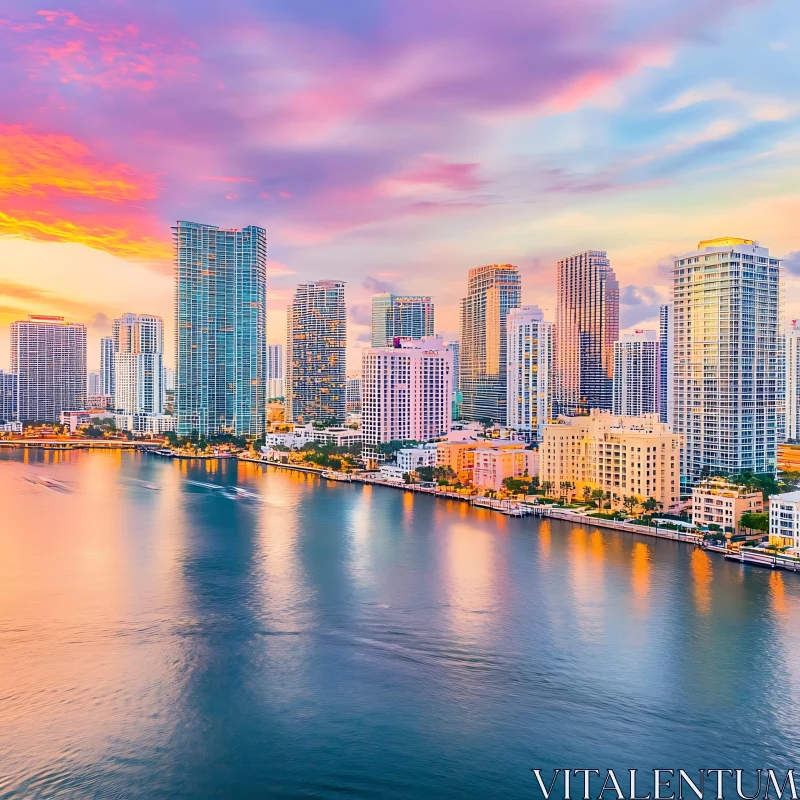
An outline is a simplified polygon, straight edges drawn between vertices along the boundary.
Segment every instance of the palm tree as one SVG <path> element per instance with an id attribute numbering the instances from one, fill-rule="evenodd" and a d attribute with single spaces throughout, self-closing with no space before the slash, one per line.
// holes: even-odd
<path id="1" fill-rule="evenodd" d="M 549 493 L 553 486 L 552 482 L 548 481 L 545 481 L 541 483 L 541 487 L 544 492 L 546 497 L 549 496 Z"/>
<path id="2" fill-rule="evenodd" d="M 661 503 L 652 497 L 648 497 L 641 504 L 644 510 L 648 512 L 653 512 L 661 507 Z"/>
<path id="3" fill-rule="evenodd" d="M 583 489 L 583 496 L 585 500 L 587 503 L 591 500 L 592 496 L 592 491 L 591 487 L 587 485 Z"/>
<path id="4" fill-rule="evenodd" d="M 605 499 L 606 493 L 601 489 L 596 489 L 591 492 L 591 497 L 596 503 L 598 509 L 601 509 L 601 501 Z"/>

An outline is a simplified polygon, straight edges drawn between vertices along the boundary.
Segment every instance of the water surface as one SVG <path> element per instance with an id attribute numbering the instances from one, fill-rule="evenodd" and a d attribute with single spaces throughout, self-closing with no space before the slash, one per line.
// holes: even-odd
<path id="1" fill-rule="evenodd" d="M 519 520 L 386 488 L 327 483 L 314 476 L 227 462 L 176 462 L 133 453 L 49 453 L 0 450 L 0 797 L 120 798 L 259 797 L 462 798 L 539 796 L 530 768 L 794 767 L 800 751 L 800 577 L 731 563 L 684 545 L 555 521 Z M 190 481 L 247 488 L 257 497 L 234 499 Z"/>

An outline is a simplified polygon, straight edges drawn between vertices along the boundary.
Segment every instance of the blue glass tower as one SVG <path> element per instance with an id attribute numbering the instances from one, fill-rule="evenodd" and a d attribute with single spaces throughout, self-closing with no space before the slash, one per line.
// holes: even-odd
<path id="1" fill-rule="evenodd" d="M 266 269 L 267 251 L 266 230 L 251 225 L 240 230 L 180 221 L 173 229 L 176 273 L 176 385 L 175 410 L 178 434 L 207 436 L 226 433 L 255 437 L 262 436 L 265 427 L 267 347 L 266 342 Z"/>

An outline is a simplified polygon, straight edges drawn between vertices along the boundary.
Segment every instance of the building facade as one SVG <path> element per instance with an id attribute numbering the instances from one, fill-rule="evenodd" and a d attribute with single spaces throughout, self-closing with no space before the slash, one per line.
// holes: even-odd
<path id="1" fill-rule="evenodd" d="M 475 449 L 474 456 L 473 485 L 478 488 L 487 489 L 498 491 L 503 488 L 503 481 L 508 478 L 514 478 L 537 475 L 539 470 L 537 450 L 527 449 L 524 444 L 507 444 L 502 446 L 492 447 L 479 447 Z"/>
<path id="2" fill-rule="evenodd" d="M 462 396 L 461 415 L 463 419 L 476 421 L 485 420 L 504 423 L 507 415 L 507 317 L 509 310 L 521 305 L 521 282 L 518 268 L 509 264 L 480 266 L 469 271 L 467 296 L 460 303 L 459 376 Z"/>
<path id="3" fill-rule="evenodd" d="M 559 260 L 557 269 L 556 358 L 556 412 L 563 414 L 584 414 L 593 408 L 611 410 L 612 403 L 614 343 L 619 337 L 619 286 L 605 251 L 590 250 Z"/>
<path id="4" fill-rule="evenodd" d="M 779 259 L 769 257 L 768 249 L 746 239 L 726 238 L 699 242 L 698 249 L 676 258 L 673 270 L 673 359 L 674 430 L 684 436 L 682 477 L 686 490 L 707 474 L 775 473 L 777 454 L 777 418 L 779 383 Z"/>
<path id="5" fill-rule="evenodd" d="M 460 377 L 460 345 L 458 341 L 448 342 L 446 346 L 452 355 L 453 365 L 453 390 L 455 394 L 461 391 Z"/>
<path id="6" fill-rule="evenodd" d="M 114 397 L 115 391 L 114 368 L 114 341 L 112 336 L 105 336 L 100 339 L 100 390 L 96 393 Z"/>
<path id="7" fill-rule="evenodd" d="M 660 365 L 659 376 L 660 380 L 659 415 L 662 422 L 672 424 L 673 420 L 672 409 L 673 404 L 672 391 L 672 371 L 673 367 L 672 360 L 673 351 L 671 342 L 672 322 L 672 307 L 669 303 L 659 306 L 659 336 L 660 350 L 659 357 Z"/>
<path id="8" fill-rule="evenodd" d="M 225 433 L 255 437 L 263 435 L 265 424 L 267 356 L 266 341 L 266 274 L 267 248 L 266 233 L 263 228 L 251 226 L 238 230 L 181 221 L 173 228 L 176 266 L 176 385 L 174 406 L 179 435 L 196 433 L 205 436 Z"/>
<path id="9" fill-rule="evenodd" d="M 790 326 L 785 335 L 785 365 L 784 369 L 785 377 L 785 438 L 788 443 L 800 443 L 800 320 L 792 320 Z"/>
<path id="10" fill-rule="evenodd" d="M 27 321 L 19 321 L 11 323 L 11 372 L 17 375 L 18 417 L 23 421 L 58 422 L 61 411 L 83 409 L 86 402 L 86 327 L 82 324 L 65 322 L 64 317 L 30 316 Z"/>
<path id="11" fill-rule="evenodd" d="M 723 479 L 715 478 L 701 481 L 692 488 L 692 521 L 694 525 L 707 527 L 716 524 L 723 532 L 740 533 L 739 521 L 743 513 L 759 513 L 763 511 L 763 496 L 761 490 L 752 490 Z"/>
<path id="12" fill-rule="evenodd" d="M 551 421 L 552 413 L 553 324 L 544 320 L 544 315 L 537 305 L 510 309 L 507 319 L 507 427 L 526 434 L 530 440 L 537 440 L 541 438 L 544 425 Z"/>
<path id="13" fill-rule="evenodd" d="M 452 357 L 440 338 L 418 340 L 398 340 L 394 348 L 367 348 L 362 355 L 362 428 L 365 453 L 375 455 L 381 443 L 393 441 L 410 441 L 429 442 L 446 434 L 451 427 Z"/>
<path id="14" fill-rule="evenodd" d="M 17 375 L 11 372 L 5 371 L 0 369 L 0 423 L 9 423 L 18 420 L 18 384 Z"/>
<path id="15" fill-rule="evenodd" d="M 681 436 L 675 434 L 654 414 L 633 417 L 614 415 L 607 411 L 593 410 L 587 415 L 564 418 L 558 423 L 545 426 L 543 439 L 539 449 L 541 483 L 548 482 L 556 490 L 566 481 L 578 492 L 584 488 L 602 489 L 617 506 L 626 495 L 646 499 L 652 496 L 665 511 L 679 503 Z"/>
<path id="16" fill-rule="evenodd" d="M 100 389 L 100 371 L 89 371 L 87 375 L 87 396 L 95 396 L 101 394 Z"/>
<path id="17" fill-rule="evenodd" d="M 283 344 L 277 343 L 268 346 L 267 387 L 267 395 L 269 399 L 284 398 L 284 370 L 285 360 Z"/>
<path id="18" fill-rule="evenodd" d="M 769 498 L 769 543 L 781 546 L 787 546 L 796 549 L 800 548 L 800 490 L 788 493 L 773 495 Z"/>
<path id="19" fill-rule="evenodd" d="M 162 414 L 164 409 L 163 364 L 163 321 L 160 317 L 149 315 L 127 313 L 114 321 L 114 365 L 115 385 L 114 408 L 123 415 Z"/>
<path id="20" fill-rule="evenodd" d="M 343 281 L 323 280 L 299 285 L 287 313 L 287 353 L 284 389 L 287 422 L 300 423 L 330 421 L 343 422 L 346 414 L 346 311 Z"/>
<path id="21" fill-rule="evenodd" d="M 358 377 L 352 377 L 347 379 L 346 392 L 346 411 L 349 413 L 359 413 L 361 410 L 361 379 Z"/>
<path id="22" fill-rule="evenodd" d="M 662 372 L 660 335 L 655 331 L 642 330 L 629 334 L 624 334 L 620 340 L 614 343 L 614 368 L 612 414 L 634 416 L 656 413 L 661 419 L 661 376 Z"/>
<path id="23" fill-rule="evenodd" d="M 385 292 L 372 296 L 372 338 L 371 343 L 373 348 L 391 347 L 394 339 L 399 338 L 418 339 L 434 337 L 434 305 L 430 296 L 395 295 Z"/>

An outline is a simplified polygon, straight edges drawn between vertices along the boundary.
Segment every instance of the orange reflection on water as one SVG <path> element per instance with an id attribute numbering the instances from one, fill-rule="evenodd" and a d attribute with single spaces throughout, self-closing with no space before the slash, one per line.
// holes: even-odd
<path id="1" fill-rule="evenodd" d="M 546 519 L 542 519 L 539 528 L 539 537 L 541 558 L 543 563 L 549 562 L 551 552 L 552 540 L 552 530 L 550 520 Z"/>
<path id="2" fill-rule="evenodd" d="M 786 587 L 784 582 L 783 575 L 777 571 L 773 571 L 770 576 L 769 585 L 770 598 L 774 612 L 781 615 L 785 615 L 788 609 L 785 595 L 786 591 Z"/>
<path id="3" fill-rule="evenodd" d="M 651 554 L 649 546 L 642 542 L 636 542 L 633 547 L 631 565 L 632 563 L 632 585 L 638 610 L 647 610 L 647 602 L 650 586 Z"/>
<path id="4" fill-rule="evenodd" d="M 573 608 L 576 626 L 580 633 L 589 638 L 594 638 L 603 631 L 603 621 L 601 613 L 604 589 L 604 556 L 601 533 L 594 531 L 600 538 L 600 544 L 582 527 L 576 527 L 571 530 L 568 539 L 569 550 L 568 555 L 572 580 Z"/>
<path id="5" fill-rule="evenodd" d="M 699 548 L 695 548 L 691 556 L 691 572 L 693 580 L 693 590 L 695 602 L 698 613 L 708 615 L 711 609 L 711 594 L 712 564 L 710 556 Z"/>

